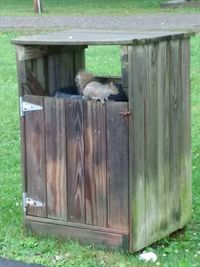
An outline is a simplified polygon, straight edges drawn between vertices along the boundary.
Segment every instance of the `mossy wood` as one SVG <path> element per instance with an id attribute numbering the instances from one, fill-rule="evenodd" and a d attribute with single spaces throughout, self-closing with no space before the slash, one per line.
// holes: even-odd
<path id="1" fill-rule="evenodd" d="M 38 36 L 24 37 L 13 40 L 16 46 L 19 88 L 19 93 L 24 101 L 41 106 L 42 110 L 27 112 L 21 118 L 22 168 L 24 191 L 28 197 L 46 204 L 42 207 L 26 206 L 25 223 L 34 233 L 41 234 L 54 235 L 65 238 L 69 237 L 89 243 L 102 244 L 131 251 L 137 251 L 185 226 L 191 217 L 192 192 L 191 187 L 191 141 L 190 76 L 190 33 L 140 33 L 103 31 L 70 31 L 63 33 L 56 33 Z M 64 99 L 52 97 L 57 89 L 63 87 L 73 87 L 76 73 L 85 67 L 85 50 L 87 46 L 98 44 L 121 44 L 121 77 L 97 77 L 102 81 L 119 81 L 128 97 L 128 102 L 108 102 L 103 105 L 97 102 Z"/>

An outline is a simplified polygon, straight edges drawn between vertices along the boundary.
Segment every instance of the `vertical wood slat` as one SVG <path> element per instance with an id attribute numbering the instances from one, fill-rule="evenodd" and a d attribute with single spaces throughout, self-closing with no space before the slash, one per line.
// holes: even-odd
<path id="1" fill-rule="evenodd" d="M 158 193 L 159 217 L 159 232 L 162 236 L 166 235 L 170 233 L 170 220 L 171 206 L 169 205 L 170 197 L 170 185 L 169 174 L 170 170 L 169 157 L 169 99 L 169 70 L 169 43 L 165 41 L 159 44 L 158 53 L 158 179 L 159 177 L 158 185 L 159 189 Z"/>
<path id="2" fill-rule="evenodd" d="M 180 121 L 181 119 L 180 132 L 181 136 L 180 137 L 181 143 L 180 145 L 181 155 L 183 155 L 180 160 L 180 199 L 181 219 L 180 223 L 182 228 L 186 224 L 191 217 L 192 205 L 192 195 L 191 162 L 191 110 L 190 87 L 190 46 L 189 39 L 182 39 L 181 42 L 181 79 L 182 95 L 181 116 Z"/>
<path id="3" fill-rule="evenodd" d="M 77 76 L 75 75 L 79 72 L 77 71 L 84 70 L 85 68 L 85 47 L 83 47 L 79 49 L 74 51 L 74 73 L 75 71 L 74 75 Z"/>
<path id="4" fill-rule="evenodd" d="M 129 209 L 128 200 L 129 193 L 128 184 L 128 124 L 129 120 L 128 117 L 123 117 L 119 112 L 124 112 L 128 110 L 128 104 L 125 102 L 118 103 L 116 102 L 107 103 L 107 111 L 106 109 L 107 117 L 107 172 L 108 208 L 108 227 L 112 227 L 112 228 L 128 230 L 128 207 Z"/>
<path id="5" fill-rule="evenodd" d="M 106 163 L 106 125 L 105 106 L 98 102 L 85 102 L 85 108 L 84 117 L 85 125 L 84 123 L 85 135 L 85 183 L 86 211 L 86 223 L 106 227 L 107 225 L 107 191 L 106 186 L 107 186 Z"/>
<path id="6" fill-rule="evenodd" d="M 27 189 L 28 197 L 32 198 L 32 199 L 40 201 L 46 204 L 46 181 L 45 176 L 46 178 L 45 169 L 45 140 L 44 117 L 44 112 L 40 110 L 39 111 L 27 112 L 25 118 L 26 140 L 25 139 L 26 145 L 26 153 L 27 183 Z M 46 208 L 30 207 L 28 209 L 28 214 L 35 216 L 46 217 Z M 43 98 L 35 96 L 25 96 L 25 101 L 29 102 L 33 104 L 39 105 L 43 107 Z"/>
<path id="7" fill-rule="evenodd" d="M 68 162 L 67 175 L 67 190 L 68 190 L 67 194 L 68 198 L 67 199 L 68 221 L 75 222 L 85 223 L 85 201 L 84 178 L 84 140 L 83 135 L 84 137 L 83 116 L 83 102 L 74 100 L 72 101 L 66 101 L 66 122 L 67 144 L 67 158 Z"/>
<path id="8" fill-rule="evenodd" d="M 46 97 L 44 100 L 45 117 L 46 151 L 46 166 L 47 188 L 47 196 L 48 212 L 47 217 L 57 219 L 63 220 L 67 220 L 67 181 L 66 172 L 67 168 L 66 163 L 67 163 L 66 154 L 66 139 L 65 116 L 65 103 L 63 99 L 59 99 Z"/>
<path id="9" fill-rule="evenodd" d="M 73 51 L 69 51 L 71 52 L 65 52 L 58 54 L 50 55 L 48 58 L 48 74 L 49 94 L 51 96 L 53 96 L 56 90 L 63 87 L 70 87 L 74 85 L 74 64 L 73 59 L 74 61 Z"/>
<path id="10" fill-rule="evenodd" d="M 48 67 L 47 62 L 47 58 L 48 57 L 44 56 L 43 57 L 32 60 L 32 70 L 35 75 L 36 79 L 37 77 L 38 82 L 43 90 L 43 95 L 48 95 L 48 88 L 47 73 L 47 69 Z"/>
<path id="11" fill-rule="evenodd" d="M 121 68 L 122 76 L 122 87 L 128 99 L 128 86 L 129 76 L 128 78 L 129 73 L 128 68 L 129 68 L 128 53 L 128 46 L 125 46 L 125 45 L 121 47 L 121 61 L 122 67 L 121 65 L 122 69 Z"/>
<path id="12" fill-rule="evenodd" d="M 147 74 L 146 69 L 146 46 L 140 45 L 136 47 L 134 46 L 128 46 L 129 73 L 129 109 L 132 115 L 129 119 L 129 188 L 130 200 L 129 198 L 130 206 L 129 214 L 130 226 L 130 250 L 136 251 L 143 248 L 146 243 L 146 216 L 145 193 L 145 174 L 144 143 L 144 136 L 145 132 L 144 123 L 144 113 L 145 109 L 144 102 L 144 98 L 147 79 L 146 78 Z"/>
<path id="13" fill-rule="evenodd" d="M 26 163 L 26 146 L 25 139 L 26 141 L 25 130 L 25 119 L 24 117 L 20 117 L 20 133 L 21 153 L 21 166 L 22 178 L 22 182 L 23 192 L 26 192 L 27 190 L 27 183 L 26 178 L 27 174 Z M 26 66 L 25 61 L 20 58 L 20 52 L 22 48 L 21 46 L 16 46 L 16 60 L 17 66 L 18 86 L 18 93 L 20 97 L 24 96 L 24 91 L 22 85 L 24 82 L 25 84 L 27 80 L 26 75 Z"/>
<path id="14" fill-rule="evenodd" d="M 159 182 L 158 171 L 158 135 L 161 133 L 158 133 L 158 111 L 158 93 L 158 88 L 157 90 L 158 82 L 158 76 L 157 78 L 158 68 L 157 62 L 158 56 L 157 52 L 158 50 L 158 44 L 148 44 L 146 50 L 147 48 L 146 58 L 147 56 L 147 85 L 145 89 L 145 128 L 144 147 L 145 145 L 145 185 L 146 197 L 145 201 L 146 209 L 146 243 L 149 244 L 153 240 L 157 240 L 159 233 L 158 225 L 159 223 L 159 213 L 158 186 Z"/>
<path id="15" fill-rule="evenodd" d="M 174 40 L 170 42 L 170 96 L 169 103 L 170 107 L 169 118 L 169 136 L 170 142 L 169 142 L 170 172 L 170 191 L 169 204 L 171 207 L 171 227 L 178 229 L 180 225 L 180 156 L 180 124 L 181 116 L 180 112 L 182 92 L 180 70 L 181 72 L 180 49 L 180 40 Z"/>

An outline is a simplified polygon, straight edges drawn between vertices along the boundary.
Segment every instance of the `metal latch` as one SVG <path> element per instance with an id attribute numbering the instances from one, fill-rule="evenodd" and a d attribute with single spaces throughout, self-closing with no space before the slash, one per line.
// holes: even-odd
<path id="1" fill-rule="evenodd" d="M 21 117 L 26 115 L 24 114 L 27 112 L 35 111 L 42 110 L 43 110 L 43 107 L 38 105 L 27 102 L 24 101 L 22 96 L 21 98 L 20 96 L 20 115 Z"/>
<path id="2" fill-rule="evenodd" d="M 132 114 L 131 113 L 130 111 L 126 111 L 122 112 L 119 112 L 119 114 L 123 117 L 128 117 Z"/>
<path id="3" fill-rule="evenodd" d="M 47 205 L 46 204 L 41 202 L 42 201 L 35 200 L 29 197 L 27 197 L 27 193 L 23 193 L 23 204 L 24 212 L 26 212 L 27 208 L 30 207 L 38 207 L 43 208 Z"/>

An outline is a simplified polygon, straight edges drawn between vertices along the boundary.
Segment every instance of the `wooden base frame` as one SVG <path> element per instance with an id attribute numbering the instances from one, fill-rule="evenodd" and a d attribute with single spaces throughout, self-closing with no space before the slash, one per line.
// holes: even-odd
<path id="1" fill-rule="evenodd" d="M 69 239 L 78 240 L 82 244 L 92 244 L 101 246 L 102 245 L 109 248 L 118 249 L 122 249 L 126 251 L 128 250 L 129 244 L 128 231 L 125 231 L 108 228 L 101 227 L 97 227 L 90 225 L 81 224 L 75 223 L 71 223 L 60 221 L 48 219 L 42 219 L 38 217 L 26 216 L 25 223 L 26 229 L 30 231 L 34 234 L 48 236 L 55 236 L 62 239 Z"/>

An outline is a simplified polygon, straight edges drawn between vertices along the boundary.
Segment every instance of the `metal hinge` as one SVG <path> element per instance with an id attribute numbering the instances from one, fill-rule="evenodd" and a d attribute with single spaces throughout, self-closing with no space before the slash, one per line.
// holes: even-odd
<path id="1" fill-rule="evenodd" d="M 23 193 L 23 206 L 24 212 L 26 212 L 28 207 L 38 207 L 43 208 L 47 205 L 46 204 L 41 202 L 42 201 L 35 200 L 29 197 L 27 197 L 27 193 Z"/>
<path id="2" fill-rule="evenodd" d="M 43 110 L 43 107 L 38 105 L 27 102 L 24 101 L 22 96 L 21 98 L 20 96 L 20 115 L 21 117 L 25 116 L 25 113 L 28 112 L 34 111 Z"/>

